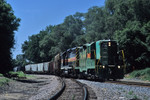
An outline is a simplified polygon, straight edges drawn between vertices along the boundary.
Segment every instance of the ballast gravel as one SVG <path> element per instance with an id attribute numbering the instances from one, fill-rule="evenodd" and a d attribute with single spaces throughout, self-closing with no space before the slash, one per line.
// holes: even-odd
<path id="1" fill-rule="evenodd" d="M 86 80 L 77 80 L 80 82 L 85 84 L 93 89 L 96 94 L 97 98 L 97 100 L 150 100 L 150 87 L 133 86 L 129 85 L 123 85 L 111 83 L 99 82 L 90 81 Z"/>
<path id="2" fill-rule="evenodd" d="M 17 81 L 12 81 L 5 85 L 1 87 L 0 88 L 0 100 L 47 100 L 61 88 L 61 83 L 58 77 L 50 75 L 32 75 L 32 77 L 28 79 Z"/>

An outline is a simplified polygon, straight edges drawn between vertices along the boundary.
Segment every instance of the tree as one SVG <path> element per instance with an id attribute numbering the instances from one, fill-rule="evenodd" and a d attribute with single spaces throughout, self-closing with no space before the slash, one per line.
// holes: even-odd
<path id="1" fill-rule="evenodd" d="M 48 32 L 42 31 L 40 31 L 40 33 L 36 35 L 33 35 L 29 37 L 29 41 L 25 41 L 23 45 L 22 46 L 22 50 L 24 54 L 26 59 L 28 59 L 28 60 L 33 62 L 38 63 L 43 61 L 41 57 L 40 56 L 41 49 L 40 48 L 40 42 L 47 33 Z"/>
<path id="2" fill-rule="evenodd" d="M 58 25 L 52 26 L 53 25 L 47 26 L 47 28 L 46 29 L 42 31 L 38 34 L 30 36 L 28 41 L 25 41 L 23 45 L 22 44 L 22 49 L 24 54 L 26 58 L 27 59 L 32 62 L 36 63 L 48 61 L 52 60 L 52 59 L 56 54 L 64 51 L 67 50 L 67 49 L 75 46 L 77 42 L 73 42 L 75 41 L 77 36 L 82 35 L 84 34 L 83 27 L 83 21 L 82 23 L 83 14 L 81 13 L 76 13 L 75 15 L 71 15 L 66 17 L 63 23 Z"/>
<path id="3" fill-rule="evenodd" d="M 148 0 L 106 0 L 105 6 L 106 18 L 106 25 L 105 29 L 108 34 L 108 36 L 113 36 L 113 35 L 117 30 L 121 30 L 127 26 L 125 25 L 129 22 L 127 21 L 139 21 L 143 26 L 143 24 L 148 22 L 150 19 L 150 15 L 149 17 L 150 11 L 150 1 Z"/>
<path id="4" fill-rule="evenodd" d="M 14 31 L 16 31 L 19 25 L 20 19 L 15 16 L 13 11 L 10 5 L 8 3 L 7 4 L 5 0 L 0 0 L 0 48 L 1 46 L 0 53 L 0 73 L 6 74 L 5 73 L 12 69 L 12 67 L 11 60 L 12 60 L 11 56 L 12 52 L 11 53 L 11 48 L 13 48 L 14 44 Z"/>
<path id="5" fill-rule="evenodd" d="M 150 66 L 150 62 L 149 64 L 150 58 L 149 59 L 150 53 L 149 42 L 149 35 L 148 37 L 149 32 L 147 31 L 149 31 L 148 27 L 150 27 L 150 24 L 148 23 L 145 25 L 143 27 L 139 21 L 135 21 L 133 22 L 128 22 L 127 26 L 122 31 L 118 31 L 116 32 L 116 36 L 115 36 L 119 43 L 122 50 L 123 49 L 125 51 L 126 59 L 126 61 L 128 65 L 128 67 L 133 67 L 133 65 L 135 69 L 142 69 L 147 67 Z"/>
<path id="6" fill-rule="evenodd" d="M 90 42 L 102 39 L 105 39 L 105 33 L 104 35 L 105 31 L 104 29 L 105 25 L 105 21 L 104 19 L 105 13 L 103 7 L 99 7 L 95 6 L 95 7 L 90 8 L 86 14 L 85 12 L 85 18 L 84 23 L 85 27 L 86 37 L 87 42 Z"/>
<path id="7" fill-rule="evenodd" d="M 150 1 L 148 0 L 106 0 L 105 8 L 106 16 L 107 14 L 105 25 L 106 23 L 105 29 L 108 34 L 108 36 L 110 36 L 113 38 L 118 40 L 121 49 L 124 49 L 127 63 L 130 66 L 128 67 L 134 66 L 136 70 L 137 69 L 141 69 L 147 67 L 145 66 L 150 66 L 148 62 L 149 61 L 149 57 L 146 55 L 149 55 L 148 42 L 148 30 L 147 30 L 149 25 L 147 24 L 150 19 L 150 17 L 147 15 L 150 14 Z"/>
<path id="8" fill-rule="evenodd" d="M 64 37 L 61 41 L 65 43 L 62 44 L 66 44 L 65 47 L 66 45 L 65 49 L 67 49 L 75 46 L 75 44 L 72 44 L 74 40 L 75 40 L 77 36 L 86 34 L 84 32 L 83 17 L 83 13 L 79 13 L 77 12 L 76 14 L 72 15 L 66 17 L 64 21 L 63 26 L 65 30 L 64 35 L 63 33 Z"/>
<path id="9" fill-rule="evenodd" d="M 13 59 L 13 67 L 19 66 L 17 67 L 23 67 L 30 62 L 26 62 L 28 61 L 26 60 L 24 55 L 22 54 L 20 54 L 16 56 L 16 59 Z"/>

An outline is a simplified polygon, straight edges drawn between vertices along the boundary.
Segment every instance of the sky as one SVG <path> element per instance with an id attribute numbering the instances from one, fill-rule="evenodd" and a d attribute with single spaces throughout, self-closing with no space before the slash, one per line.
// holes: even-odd
<path id="1" fill-rule="evenodd" d="M 105 0 L 6 0 L 12 7 L 13 10 L 16 17 L 21 19 L 20 26 L 18 27 L 18 31 L 15 31 L 15 39 L 16 43 L 14 47 L 16 48 L 14 49 L 13 50 L 13 58 L 15 58 L 17 54 L 22 54 L 22 52 L 21 47 L 25 40 L 28 40 L 28 37 L 34 34 L 38 34 L 41 30 L 43 30 L 49 25 L 57 25 L 63 23 L 64 20 L 67 16 L 75 14 L 77 12 L 85 13 L 89 10 L 88 9 L 94 6 L 99 6 L 99 7 L 104 5 Z"/>

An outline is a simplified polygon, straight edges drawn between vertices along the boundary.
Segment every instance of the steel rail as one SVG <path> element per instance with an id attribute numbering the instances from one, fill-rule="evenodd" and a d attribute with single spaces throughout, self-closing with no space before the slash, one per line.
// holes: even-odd
<path id="1" fill-rule="evenodd" d="M 63 92 L 64 91 L 66 86 L 65 82 L 61 79 L 62 81 L 62 86 L 61 90 L 56 93 L 52 96 L 51 97 L 51 98 L 47 100 L 55 100 L 59 98 L 57 97 L 61 97 L 60 96 Z"/>
<path id="2" fill-rule="evenodd" d="M 88 91 L 85 85 L 80 82 L 76 80 L 73 81 L 75 81 L 83 88 L 84 94 L 83 100 L 88 100 Z"/>
<path id="3" fill-rule="evenodd" d="M 146 87 L 150 87 L 150 83 L 137 82 L 129 81 L 107 81 L 104 83 L 113 83 L 117 84 L 130 85 L 139 86 Z"/>

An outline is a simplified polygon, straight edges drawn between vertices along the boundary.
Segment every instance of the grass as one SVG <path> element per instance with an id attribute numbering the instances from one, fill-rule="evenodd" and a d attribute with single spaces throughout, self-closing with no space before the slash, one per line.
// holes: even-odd
<path id="1" fill-rule="evenodd" d="M 136 70 L 132 72 L 127 76 L 125 77 L 128 78 L 137 78 L 142 80 L 146 80 L 150 81 L 150 68 L 145 68 L 147 69 L 140 70 Z"/>
<path id="2" fill-rule="evenodd" d="M 10 80 L 10 79 L 4 77 L 3 74 L 0 74 L 0 86 L 1 86 L 8 83 Z"/>
<path id="3" fill-rule="evenodd" d="M 15 72 L 11 71 L 7 74 L 11 77 L 9 78 L 17 79 L 22 78 L 33 77 L 31 75 L 27 75 L 22 72 L 23 71 Z M 8 83 L 11 79 L 4 77 L 3 74 L 0 74 L 0 86 L 1 86 Z"/>
<path id="4" fill-rule="evenodd" d="M 133 91 L 129 91 L 128 94 L 131 95 L 133 94 Z"/>
<path id="5" fill-rule="evenodd" d="M 11 76 L 16 76 L 16 78 L 29 78 L 27 77 L 31 78 L 34 76 L 30 75 L 26 75 L 24 72 L 20 71 L 16 72 L 10 71 L 8 74 Z"/>
<path id="6" fill-rule="evenodd" d="M 9 79 L 5 78 L 1 78 L 0 81 L 0 85 L 1 87 L 4 83 L 5 84 L 9 82 Z"/>
<path id="7" fill-rule="evenodd" d="M 0 74 L 0 77 L 3 77 L 3 74 Z"/>
<path id="8" fill-rule="evenodd" d="M 134 95 L 133 98 L 134 100 L 138 100 L 138 99 L 137 95 Z"/>
<path id="9" fill-rule="evenodd" d="M 72 100 L 75 100 L 75 95 L 73 95 Z"/>
<path id="10" fill-rule="evenodd" d="M 10 77 L 25 78 L 26 78 L 26 73 L 25 75 L 22 71 L 16 72 L 11 71 L 8 73 Z"/>
<path id="11" fill-rule="evenodd" d="M 131 100 L 142 100 L 140 99 L 139 99 L 137 95 L 135 95 L 133 91 L 129 91 L 126 95 L 127 98 Z M 145 100 L 145 99 L 144 98 L 144 100 Z"/>

